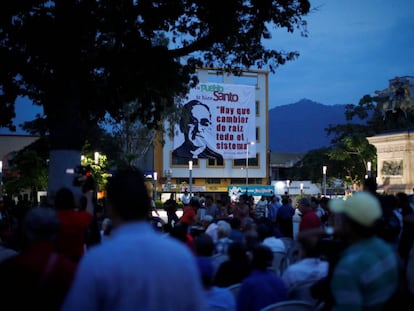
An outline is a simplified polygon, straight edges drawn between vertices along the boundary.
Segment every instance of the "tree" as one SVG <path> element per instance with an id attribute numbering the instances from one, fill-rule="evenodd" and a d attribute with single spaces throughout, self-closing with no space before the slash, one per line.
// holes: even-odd
<path id="1" fill-rule="evenodd" d="M 138 160 L 142 159 L 147 153 L 150 147 L 153 145 L 155 137 L 155 131 L 152 129 L 148 129 L 148 127 L 140 121 L 134 120 L 135 119 L 132 115 L 135 109 L 134 107 L 137 103 L 127 103 L 124 107 L 124 111 L 125 119 L 119 122 L 109 121 L 112 126 L 112 134 L 114 139 L 117 143 L 118 147 L 121 152 L 119 159 L 119 162 L 130 166 L 138 166 Z"/>
<path id="2" fill-rule="evenodd" d="M 412 104 L 404 109 L 397 107 L 394 109 L 386 109 L 391 99 L 394 95 L 388 91 L 375 91 L 375 95 L 364 95 L 357 105 L 350 104 L 346 105 L 346 110 L 345 114 L 348 121 L 353 121 L 358 120 L 363 122 L 355 123 L 351 123 L 329 126 L 326 130 L 328 135 L 334 134 L 336 136 L 332 140 L 332 147 L 328 154 L 331 159 L 341 161 L 345 174 L 342 178 L 351 183 L 361 184 L 365 176 L 368 167 L 367 163 L 370 161 L 375 169 L 376 165 L 376 151 L 374 146 L 369 144 L 367 137 L 386 132 L 410 128 L 412 126 L 414 118 Z"/>
<path id="3" fill-rule="evenodd" d="M 176 98 L 184 95 L 198 81 L 193 74 L 200 66 L 222 68 L 224 72 L 254 67 L 270 69 L 273 73 L 277 66 L 297 57 L 299 52 L 283 52 L 265 48 L 262 41 L 270 38 L 270 27 L 285 28 L 289 33 L 297 29 L 306 36 L 306 23 L 303 18 L 310 10 L 309 0 L 279 1 L 260 0 L 204 1 L 147 1 L 105 0 L 101 1 L 81 0 L 30 1 L 0 2 L 0 99 L 0 125 L 13 129 L 14 103 L 19 96 L 27 97 L 36 105 L 43 106 L 51 143 L 48 196 L 53 197 L 57 189 L 70 183 L 70 178 L 65 177 L 63 171 L 68 167 L 77 165 L 80 161 L 80 150 L 84 142 L 85 129 L 101 120 L 108 114 L 116 120 L 123 120 L 122 108 L 125 103 L 136 102 L 134 116 L 151 129 L 158 127 L 160 119 L 174 110 Z"/>
<path id="4" fill-rule="evenodd" d="M 37 203 L 37 195 L 38 191 L 43 191 L 47 189 L 48 178 L 47 171 L 47 160 L 41 150 L 35 150 L 40 148 L 44 149 L 44 142 L 40 140 L 16 153 L 10 162 L 10 166 L 3 180 L 4 182 L 4 190 L 9 196 L 18 194 L 25 190 L 29 190 L 33 199 L 33 203 Z"/>

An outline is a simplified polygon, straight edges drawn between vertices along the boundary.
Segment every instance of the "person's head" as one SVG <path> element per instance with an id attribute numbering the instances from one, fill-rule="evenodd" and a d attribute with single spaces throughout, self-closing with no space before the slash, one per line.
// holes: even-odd
<path id="1" fill-rule="evenodd" d="M 262 245 L 259 244 L 254 247 L 252 251 L 252 266 L 254 269 L 261 270 L 265 270 L 270 267 L 272 266 L 273 256 L 273 254 L 271 250 L 268 246 Z"/>
<path id="2" fill-rule="evenodd" d="M 180 129 L 184 135 L 186 141 L 189 141 L 195 148 L 199 148 L 206 145 L 207 136 L 207 132 L 211 130 L 211 114 L 208 106 L 197 100 L 192 100 L 187 103 L 184 106 L 182 117 L 180 123 Z"/>
<path id="3" fill-rule="evenodd" d="M 227 254 L 230 260 L 248 260 L 247 249 L 244 243 L 235 241 L 235 242 L 229 244 L 227 251 Z"/>
<path id="4" fill-rule="evenodd" d="M 301 198 L 298 203 L 298 208 L 301 213 L 303 213 L 307 211 L 312 209 L 312 207 L 309 199 L 305 198 Z"/>
<path id="5" fill-rule="evenodd" d="M 282 204 L 285 205 L 289 204 L 289 197 L 285 196 L 282 198 Z"/>
<path id="6" fill-rule="evenodd" d="M 198 210 L 200 207 L 200 203 L 198 199 L 196 197 L 192 197 L 190 200 L 190 205 L 196 210 Z"/>
<path id="7" fill-rule="evenodd" d="M 376 232 L 376 227 L 382 216 L 382 210 L 380 202 L 376 196 L 367 191 L 357 191 L 352 196 L 345 200 L 341 199 L 330 199 L 328 205 L 330 210 L 337 215 L 335 217 L 340 216 L 340 227 L 335 226 L 335 232 L 341 234 L 349 240 L 356 240 L 373 236 Z"/>
<path id="8" fill-rule="evenodd" d="M 214 202 L 214 200 L 212 196 L 211 195 L 207 195 L 205 198 L 205 205 L 207 206 L 211 206 Z"/>
<path id="9" fill-rule="evenodd" d="M 236 217 L 233 217 L 229 219 L 229 223 L 230 223 L 232 229 L 236 230 L 240 230 L 241 228 L 241 221 L 240 219 Z"/>
<path id="10" fill-rule="evenodd" d="M 241 194 L 239 197 L 239 203 L 242 204 L 247 203 L 248 199 L 248 195 L 246 194 Z"/>
<path id="11" fill-rule="evenodd" d="M 311 208 L 315 210 L 318 208 L 319 202 L 319 201 L 316 197 L 312 196 L 310 199 Z"/>
<path id="12" fill-rule="evenodd" d="M 213 222 L 214 224 L 214 217 L 211 215 L 207 214 L 205 215 L 201 218 L 200 222 L 202 226 L 206 230 Z"/>
<path id="13" fill-rule="evenodd" d="M 231 231 L 231 226 L 227 221 L 223 220 L 219 220 L 217 223 L 217 234 L 218 238 L 227 237 L 230 235 Z"/>
<path id="14" fill-rule="evenodd" d="M 268 224 L 264 223 L 261 223 L 257 225 L 257 231 L 260 241 L 262 241 L 267 238 L 274 236 L 272 228 Z"/>
<path id="15" fill-rule="evenodd" d="M 37 241 L 55 241 L 57 237 L 59 230 L 60 222 L 56 210 L 48 207 L 32 207 L 26 214 L 23 221 L 23 229 L 25 241 L 26 243 L 31 244 Z"/>
<path id="16" fill-rule="evenodd" d="M 75 208 L 76 206 L 75 201 L 75 197 L 73 193 L 69 188 L 64 187 L 59 189 L 56 193 L 56 195 L 54 201 L 54 205 L 57 210 L 71 210 Z"/>
<path id="17" fill-rule="evenodd" d="M 201 233 L 201 234 L 197 236 L 194 240 L 195 250 L 196 255 L 198 256 L 202 256 L 209 257 L 213 255 L 215 247 L 214 242 L 211 236 L 205 233 Z"/>
<path id="18" fill-rule="evenodd" d="M 319 201 L 319 205 L 320 205 L 322 209 L 327 210 L 328 210 L 328 204 L 330 199 L 327 197 L 322 197 Z"/>
<path id="19" fill-rule="evenodd" d="M 107 194 L 108 206 L 111 213 L 111 219 L 121 222 L 140 220 L 146 220 L 149 212 L 151 209 L 151 201 L 145 184 L 144 175 L 139 169 L 133 168 L 127 168 L 119 171 L 110 178 L 107 185 Z"/>

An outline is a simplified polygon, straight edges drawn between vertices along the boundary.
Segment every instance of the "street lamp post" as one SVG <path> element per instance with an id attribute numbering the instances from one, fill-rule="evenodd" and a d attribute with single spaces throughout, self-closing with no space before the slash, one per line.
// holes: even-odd
<path id="1" fill-rule="evenodd" d="M 95 165 L 99 165 L 99 152 L 94 152 L 94 163 Z"/>
<path id="2" fill-rule="evenodd" d="M 327 170 L 327 166 L 323 166 L 322 173 L 323 171 L 323 191 L 325 197 L 326 195 L 326 178 Z"/>
<path id="3" fill-rule="evenodd" d="M 167 177 L 166 191 L 170 192 L 171 190 L 171 184 L 172 170 L 170 169 L 166 169 L 164 172 L 166 177 Z"/>
<path id="4" fill-rule="evenodd" d="M 248 176 L 249 160 L 249 145 L 253 145 L 256 143 L 252 141 L 253 142 L 249 142 L 247 143 L 246 154 L 246 191 L 247 193 L 248 183 Z"/>
<path id="5" fill-rule="evenodd" d="M 2 173 L 3 165 L 3 161 L 0 161 L 0 201 L 2 198 Z"/>
<path id="6" fill-rule="evenodd" d="M 192 177 L 193 161 L 191 160 L 188 162 L 189 166 L 189 193 L 191 199 L 192 196 L 192 182 L 193 184 Z"/>
<path id="7" fill-rule="evenodd" d="M 369 160 L 367 163 L 367 175 L 369 179 L 371 176 L 371 164 L 372 164 Z"/>
<path id="8" fill-rule="evenodd" d="M 154 171 L 153 174 L 153 183 L 154 181 L 153 190 L 153 196 L 154 202 L 157 198 L 157 179 L 158 175 L 156 171 Z"/>

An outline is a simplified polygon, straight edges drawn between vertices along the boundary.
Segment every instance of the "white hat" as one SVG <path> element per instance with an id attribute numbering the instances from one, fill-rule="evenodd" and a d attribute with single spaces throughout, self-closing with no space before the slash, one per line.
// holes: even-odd
<path id="1" fill-rule="evenodd" d="M 357 191 L 352 196 L 345 200 L 339 199 L 331 199 L 328 204 L 331 211 L 335 213 L 343 213 L 353 220 L 359 224 L 364 226 L 369 227 L 373 226 L 376 221 L 381 218 L 382 214 L 382 209 L 379 200 L 372 194 L 366 191 Z"/>

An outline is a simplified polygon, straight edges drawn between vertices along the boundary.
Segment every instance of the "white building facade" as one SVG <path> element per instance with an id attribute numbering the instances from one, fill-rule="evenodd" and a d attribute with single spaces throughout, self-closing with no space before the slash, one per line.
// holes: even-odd
<path id="1" fill-rule="evenodd" d="M 199 85 L 205 88 L 227 89 L 234 90 L 221 96 L 231 102 L 232 96 L 238 96 L 239 101 L 231 106 L 225 106 L 218 102 L 209 107 L 212 114 L 212 142 L 216 152 L 223 156 L 222 160 L 200 158 L 194 159 L 187 158 L 178 159 L 173 156 L 173 151 L 177 146 L 178 130 L 172 138 L 167 132 L 163 137 L 164 145 L 156 145 L 154 155 L 154 168 L 158 172 L 157 191 L 161 194 L 175 193 L 180 194 L 186 189 L 194 194 L 200 191 L 204 195 L 211 194 L 215 199 L 228 197 L 228 188 L 234 186 L 253 186 L 270 185 L 269 175 L 268 106 L 268 71 L 242 71 L 239 77 L 213 69 L 202 69 L 198 71 Z M 195 95 L 199 100 L 212 98 Z M 231 127 L 225 123 L 226 118 L 232 122 Z M 189 160 L 193 161 L 191 171 L 189 167 Z M 242 115 L 248 111 L 249 115 Z"/>

